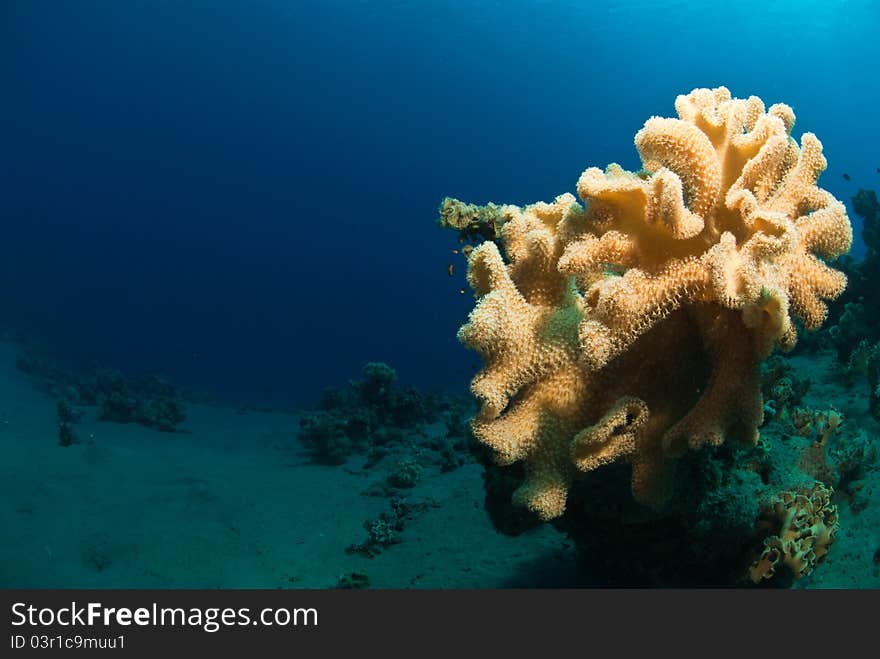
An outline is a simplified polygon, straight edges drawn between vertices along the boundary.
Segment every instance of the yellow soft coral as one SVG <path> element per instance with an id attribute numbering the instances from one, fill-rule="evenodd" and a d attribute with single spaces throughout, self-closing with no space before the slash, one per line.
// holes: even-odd
<path id="1" fill-rule="evenodd" d="M 753 445 L 763 416 L 757 365 L 775 346 L 790 349 L 796 340 L 795 318 L 810 330 L 825 320 L 825 301 L 841 294 L 847 279 L 825 263 L 849 249 L 853 233 L 843 205 L 815 184 L 826 163 L 817 137 L 805 133 L 800 149 L 789 134 L 795 122 L 792 109 L 779 103 L 766 110 L 759 98 L 733 99 L 724 87 L 696 90 L 676 100 L 677 119 L 651 117 L 634 138 L 645 169 L 635 174 L 616 166 L 586 169 L 576 185 L 583 207 L 570 194 L 526 207 L 491 205 L 486 212 L 447 198 L 440 212 L 457 217 L 456 228 L 470 235 L 484 233 L 487 224 L 505 251 L 506 261 L 494 242 L 484 242 L 470 254 L 468 279 L 479 300 L 458 338 L 482 355 L 485 365 L 471 386 L 482 407 L 472 424 L 477 439 L 494 449 L 499 463 L 525 462 L 526 480 L 513 497 L 546 520 L 564 512 L 567 493 L 576 476 L 618 459 L 631 463 L 633 494 L 641 501 L 658 505 L 666 498 L 674 460 L 684 451 L 732 438 Z"/>
<path id="2" fill-rule="evenodd" d="M 771 513 L 780 526 L 778 532 L 765 539 L 762 553 L 749 569 L 749 577 L 756 583 L 772 577 L 784 566 L 789 569 L 795 580 L 811 573 L 815 566 L 824 560 L 839 528 L 837 508 L 831 501 L 832 490 L 817 482 L 811 490 L 806 492 L 784 491 L 771 502 Z"/>

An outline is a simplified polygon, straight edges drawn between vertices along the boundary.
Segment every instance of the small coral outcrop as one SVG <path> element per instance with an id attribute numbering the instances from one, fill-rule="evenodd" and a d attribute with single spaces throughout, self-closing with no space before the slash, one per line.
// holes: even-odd
<path id="1" fill-rule="evenodd" d="M 310 451 L 315 462 L 332 465 L 343 465 L 353 454 L 362 453 L 387 445 L 403 443 L 404 431 L 435 422 L 445 413 L 451 418 L 465 415 L 458 402 L 434 392 L 423 392 L 411 387 L 402 387 L 397 384 L 397 375 L 394 369 L 382 362 L 369 362 L 362 368 L 362 379 L 349 382 L 347 387 L 326 389 L 318 410 L 304 413 L 300 419 L 299 438 Z M 438 450 L 450 443 L 444 441 Z"/>
<path id="2" fill-rule="evenodd" d="M 778 532 L 765 539 L 763 552 L 751 567 L 749 573 L 752 581 L 756 583 L 779 576 L 794 580 L 810 574 L 816 566 L 824 560 L 839 528 L 837 508 L 831 501 L 832 490 L 817 482 L 812 489 L 804 492 L 790 491 L 783 492 L 775 498 L 770 507 L 770 517 L 778 526 Z M 784 569 L 788 570 L 785 575 L 777 574 Z"/>
<path id="3" fill-rule="evenodd" d="M 799 146 L 790 135 L 795 119 L 792 108 L 779 103 L 767 109 L 759 98 L 734 99 L 726 88 L 697 89 L 676 99 L 677 118 L 650 118 L 634 138 L 644 169 L 631 173 L 616 165 L 584 170 L 576 186 L 583 205 L 566 193 L 551 203 L 474 207 L 448 198 L 441 207 L 442 222 L 468 236 L 490 237 L 470 253 L 468 279 L 478 301 L 458 338 L 481 355 L 484 365 L 471 384 L 481 408 L 473 423 L 475 438 L 492 449 L 498 464 L 523 463 L 524 479 L 513 498 L 547 520 L 563 514 L 572 482 L 587 472 L 616 461 L 630 464 L 632 492 L 639 501 L 659 506 L 667 499 L 675 460 L 686 451 L 731 440 L 754 445 L 763 416 L 760 365 L 775 347 L 790 349 L 796 342 L 798 324 L 809 330 L 819 327 L 827 314 L 825 302 L 842 293 L 847 277 L 826 264 L 849 249 L 853 233 L 843 204 L 816 184 L 826 164 L 818 138 L 805 132 Z"/>

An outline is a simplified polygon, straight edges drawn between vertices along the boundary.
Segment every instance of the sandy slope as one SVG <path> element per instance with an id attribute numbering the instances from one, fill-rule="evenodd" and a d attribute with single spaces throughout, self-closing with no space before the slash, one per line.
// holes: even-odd
<path id="1" fill-rule="evenodd" d="M 238 413 L 231 409 L 190 405 L 184 433 L 163 433 L 138 426 L 96 421 L 94 411 L 76 427 L 83 443 L 67 447 L 58 446 L 55 402 L 42 394 L 15 367 L 15 346 L 0 344 L 0 442 L 3 458 L 0 479 L 0 518 L 5 540 L 0 547 L 0 587 L 335 587 L 341 573 L 367 571 L 374 587 L 482 587 L 575 584 L 577 579 L 572 551 L 551 527 L 514 539 L 495 533 L 483 509 L 480 468 L 472 464 L 444 475 L 432 467 L 409 495 L 413 501 L 431 497 L 439 504 L 416 517 L 401 534 L 402 541 L 373 559 L 345 553 L 346 546 L 365 540 L 364 522 L 388 508 L 388 500 L 359 494 L 382 474 L 374 471 L 312 465 L 295 441 L 298 420 L 289 414 Z"/>
<path id="2" fill-rule="evenodd" d="M 0 478 L 0 520 L 5 534 L 0 550 L 0 587 L 333 587 L 344 572 L 367 571 L 373 587 L 480 587 L 588 585 L 575 568 L 573 551 L 561 535 L 548 526 L 513 539 L 494 532 L 484 510 L 481 471 L 475 463 L 446 474 L 431 466 L 409 496 L 411 501 L 433 500 L 436 504 L 414 518 L 402 533 L 402 541 L 373 558 L 346 553 L 345 547 L 366 539 L 363 523 L 388 509 L 388 499 L 361 494 L 386 473 L 378 469 L 363 471 L 356 459 L 345 467 L 314 466 L 296 441 L 297 418 L 291 415 L 236 411 L 226 408 L 190 404 L 184 433 L 165 434 L 139 426 L 96 421 L 94 408 L 77 427 L 82 443 L 68 447 L 58 446 L 55 404 L 15 368 L 15 346 L 0 343 L 0 445 L 3 457 Z M 879 587 L 880 579 L 872 554 L 880 544 L 880 492 L 876 471 L 872 472 L 872 505 L 857 516 L 841 503 L 841 532 L 826 564 L 798 585 L 806 587 Z M 878 427 L 865 413 L 861 389 L 847 393 L 825 377 L 829 363 L 799 358 L 798 371 L 812 370 L 813 385 L 806 404 L 824 408 L 832 399 L 852 423 L 862 423 L 874 433 Z"/>

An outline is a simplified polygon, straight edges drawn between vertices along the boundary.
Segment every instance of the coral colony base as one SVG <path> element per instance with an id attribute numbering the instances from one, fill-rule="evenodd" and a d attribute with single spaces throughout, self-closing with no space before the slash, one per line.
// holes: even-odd
<path id="1" fill-rule="evenodd" d="M 458 338 L 482 357 L 484 365 L 470 386 L 481 407 L 471 424 L 474 435 L 490 452 L 499 474 L 494 483 L 542 520 L 557 520 L 573 535 L 582 553 L 616 542 L 600 536 L 627 533 L 655 543 L 641 550 L 662 560 L 661 528 L 689 535 L 690 552 L 717 531 L 702 504 L 746 508 L 735 517 L 746 526 L 760 516 L 765 545 L 750 553 L 739 539 L 717 556 L 682 558 L 689 552 L 680 546 L 668 548 L 682 572 L 711 582 L 801 577 L 823 559 L 838 530 L 837 512 L 829 488 L 819 482 L 771 482 L 757 428 L 764 422 L 761 365 L 774 349 L 792 350 L 800 329 L 816 330 L 827 317 L 826 301 L 838 298 L 848 278 L 826 264 L 850 249 L 852 229 L 843 204 L 816 184 L 827 163 L 817 136 L 805 132 L 800 145 L 790 136 L 796 117 L 787 104 L 765 107 L 760 98 L 736 99 L 721 87 L 695 90 L 675 100 L 678 118 L 651 117 L 634 138 L 644 169 L 629 173 L 616 164 L 584 170 L 576 186 L 583 205 L 567 193 L 546 204 L 473 206 L 448 198 L 442 203 L 440 223 L 468 239 L 485 239 L 469 255 L 468 279 L 477 301 Z M 589 475 L 600 467 L 627 464 L 635 506 Z M 607 532 L 601 520 L 623 519 L 627 529 Z M 641 562 L 620 558 L 635 581 Z"/>

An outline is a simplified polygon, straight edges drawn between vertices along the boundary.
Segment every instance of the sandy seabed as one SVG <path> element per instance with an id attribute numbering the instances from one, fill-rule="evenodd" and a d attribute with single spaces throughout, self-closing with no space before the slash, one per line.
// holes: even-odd
<path id="1" fill-rule="evenodd" d="M 0 546 L 0 586 L 34 588 L 59 587 L 317 588 L 336 587 L 342 574 L 367 573 L 372 588 L 468 588 L 578 585 L 583 580 L 576 568 L 574 550 L 562 535 L 547 526 L 514 538 L 495 532 L 484 509 L 481 467 L 473 462 L 449 473 L 430 467 L 407 497 L 433 503 L 408 523 L 398 542 L 373 558 L 345 552 L 348 546 L 365 541 L 364 522 L 388 510 L 388 499 L 361 494 L 379 475 L 359 469 L 355 458 L 345 467 L 315 466 L 297 440 L 298 418 L 290 414 L 253 412 L 189 403 L 183 432 L 165 433 L 139 426 L 98 421 L 93 407 L 76 427 L 81 443 L 59 447 L 55 401 L 42 393 L 15 366 L 16 346 L 0 343 L 0 444 L 3 456 L 0 483 L 0 519 L 6 540 Z"/>
<path id="2" fill-rule="evenodd" d="M 484 508 L 481 466 L 471 462 L 449 473 L 430 466 L 407 497 L 432 503 L 408 523 L 396 543 L 372 558 L 345 550 L 365 540 L 364 522 L 388 510 L 388 499 L 362 494 L 379 476 L 353 460 L 343 467 L 316 466 L 297 440 L 298 416 L 190 403 L 182 432 L 164 433 L 133 424 L 124 425 L 99 421 L 92 407 L 77 426 L 80 443 L 59 447 L 55 400 L 40 392 L 15 366 L 16 345 L 0 345 L 0 442 L 2 462 L 0 521 L 6 538 L 0 547 L 0 586 L 32 588 L 320 588 L 337 587 L 343 574 L 366 573 L 373 588 L 468 588 L 589 586 L 591 581 L 578 568 L 574 548 L 564 536 L 548 525 L 511 538 L 494 530 Z M 841 504 L 841 530 L 825 564 L 799 583 L 799 587 L 879 587 L 880 579 L 872 554 L 880 544 L 880 490 L 875 469 L 871 472 L 872 505 L 857 515 Z M 810 393 L 824 399 L 833 393 L 819 386 Z M 863 399 L 851 395 L 843 404 L 857 407 Z"/>

